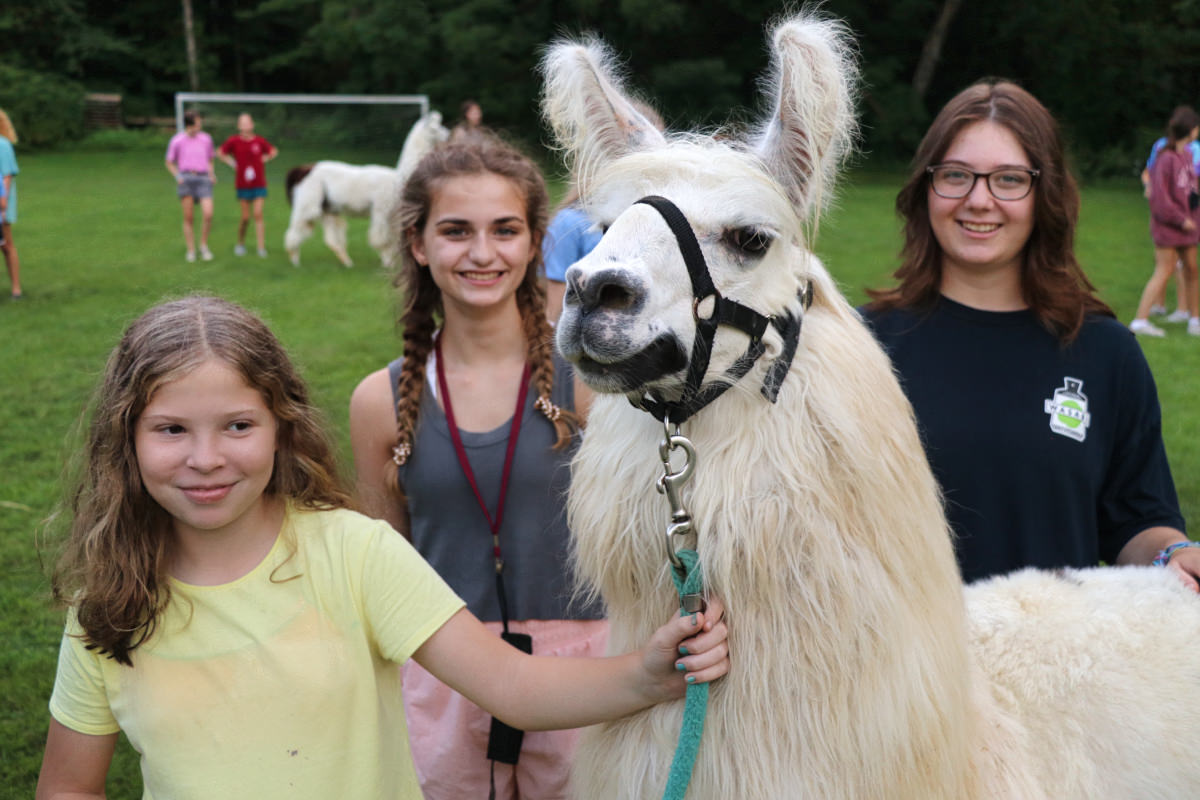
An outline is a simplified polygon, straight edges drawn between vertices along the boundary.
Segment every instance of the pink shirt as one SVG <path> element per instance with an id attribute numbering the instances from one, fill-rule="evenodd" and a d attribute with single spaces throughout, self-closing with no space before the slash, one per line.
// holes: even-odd
<path id="1" fill-rule="evenodd" d="M 214 148 L 212 140 L 208 133 L 202 131 L 190 136 L 185 130 L 174 135 L 169 143 L 166 154 L 166 161 L 175 163 L 179 170 L 189 172 L 209 173 L 214 155 Z"/>

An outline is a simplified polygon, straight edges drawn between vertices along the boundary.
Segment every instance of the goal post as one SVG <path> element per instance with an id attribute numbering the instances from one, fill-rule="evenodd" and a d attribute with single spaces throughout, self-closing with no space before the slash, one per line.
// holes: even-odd
<path id="1" fill-rule="evenodd" d="M 215 138 L 234 132 L 237 113 L 248 111 L 254 115 L 257 130 L 273 142 L 294 152 L 316 151 L 319 158 L 353 158 L 371 157 L 386 163 L 394 163 L 406 135 L 414 122 L 430 110 L 429 96 L 422 94 L 381 95 L 197 92 L 176 92 L 174 98 L 176 131 L 182 130 L 185 110 L 193 110 L 205 117 L 205 127 Z"/>
<path id="2" fill-rule="evenodd" d="M 183 130 L 184 107 L 186 103 L 202 104 L 207 103 L 275 103 L 318 104 L 419 105 L 421 117 L 429 112 L 429 97 L 423 94 L 397 95 L 298 94 L 231 93 L 177 92 L 174 99 L 176 128 L 177 132 Z"/>

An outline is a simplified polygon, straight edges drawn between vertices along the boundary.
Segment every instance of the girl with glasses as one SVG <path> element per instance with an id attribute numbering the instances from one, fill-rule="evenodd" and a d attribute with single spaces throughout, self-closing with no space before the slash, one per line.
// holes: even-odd
<path id="1" fill-rule="evenodd" d="M 1097 294 L 1073 253 L 1080 195 L 1066 164 L 1056 120 L 1036 98 L 1011 82 L 988 80 L 964 89 L 940 111 L 921 143 L 895 206 L 904 223 L 904 243 L 895 288 L 874 291 L 862 314 L 892 358 L 916 414 L 926 452 L 943 491 L 963 576 L 969 581 L 1025 567 L 1093 566 L 1100 562 L 1148 565 L 1171 546 L 1188 542 L 1161 436 L 1161 419 L 1154 380 L 1136 341 Z M 1200 570 L 1200 550 L 1175 547 L 1164 558 L 1194 589 Z"/>

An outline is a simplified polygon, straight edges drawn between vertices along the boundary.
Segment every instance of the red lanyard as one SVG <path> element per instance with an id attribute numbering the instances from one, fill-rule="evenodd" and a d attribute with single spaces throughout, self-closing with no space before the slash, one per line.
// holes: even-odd
<path id="1" fill-rule="evenodd" d="M 510 428 L 495 517 L 491 515 L 478 487 L 477 482 L 467 456 L 454 415 L 450 394 L 445 376 L 440 334 L 435 343 L 437 381 L 443 404 L 450 434 L 460 466 L 472 489 L 478 504 L 486 519 L 492 535 L 494 556 L 497 575 L 501 574 L 503 567 L 499 539 L 499 532 L 502 523 L 507 490 L 527 394 L 531 370 L 527 360 L 524 366 L 518 397 Z"/>

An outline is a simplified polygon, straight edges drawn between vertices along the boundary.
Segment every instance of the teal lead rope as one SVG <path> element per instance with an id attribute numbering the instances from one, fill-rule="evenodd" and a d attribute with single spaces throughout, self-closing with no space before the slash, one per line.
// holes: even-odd
<path id="1" fill-rule="evenodd" d="M 702 683 L 687 686 L 683 721 L 675 753 L 662 800 L 683 800 L 687 792 L 703 731 L 710 685 Z M 700 597 L 703 587 L 702 572 L 697 552 L 690 549 L 681 549 L 675 553 L 683 565 L 683 575 L 675 568 L 669 569 L 681 600 L 681 615 L 689 614 L 683 601 L 687 596 Z"/>

